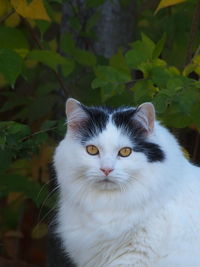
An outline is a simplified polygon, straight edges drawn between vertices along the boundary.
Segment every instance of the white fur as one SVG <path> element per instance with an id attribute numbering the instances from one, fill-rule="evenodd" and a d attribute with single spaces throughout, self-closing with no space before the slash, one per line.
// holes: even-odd
<path id="1" fill-rule="evenodd" d="M 61 190 L 57 232 L 62 239 L 64 248 L 78 267 L 85 267 L 130 266 L 139 267 L 200 267 L 200 170 L 186 160 L 174 137 L 163 127 L 156 122 L 154 129 L 149 136 L 149 141 L 159 144 L 166 156 L 165 162 L 149 162 L 143 153 L 133 152 L 129 157 L 120 158 L 116 155 L 121 147 L 131 146 L 129 139 L 120 132 L 110 121 L 107 128 L 97 137 L 87 143 L 95 145 L 100 149 L 100 156 L 92 156 L 87 153 L 84 146 L 80 144 L 78 140 L 73 138 L 73 133 L 69 131 L 64 139 L 56 149 L 54 161 L 58 179 Z M 116 183 L 99 182 L 105 178 L 99 168 L 110 168 L 114 169 L 109 176 L 110 180 Z"/>

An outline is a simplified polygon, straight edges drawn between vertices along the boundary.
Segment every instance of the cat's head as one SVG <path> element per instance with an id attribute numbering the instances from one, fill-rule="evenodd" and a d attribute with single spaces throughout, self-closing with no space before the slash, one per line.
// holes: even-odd
<path id="1" fill-rule="evenodd" d="M 131 183 L 135 183 L 139 177 L 145 170 L 146 166 L 155 162 L 162 162 L 165 156 L 159 145 L 150 141 L 149 136 L 153 135 L 154 129 L 155 111 L 152 103 L 144 103 L 137 108 L 127 107 L 122 107 L 114 109 L 103 107 L 87 107 L 83 105 L 75 99 L 69 98 L 66 105 L 67 123 L 67 132 L 63 152 L 63 163 L 68 170 L 67 171 L 76 183 L 83 183 L 96 189 L 102 191 L 119 191 L 126 190 Z"/>

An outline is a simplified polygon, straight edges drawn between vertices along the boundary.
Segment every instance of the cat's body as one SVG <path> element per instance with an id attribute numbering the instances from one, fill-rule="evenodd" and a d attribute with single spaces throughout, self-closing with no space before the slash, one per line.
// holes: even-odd
<path id="1" fill-rule="evenodd" d="M 140 267 L 200 267 L 200 169 L 189 163 L 185 158 L 174 137 L 162 126 L 158 122 L 154 122 L 154 110 L 150 104 L 144 104 L 138 109 L 123 108 L 118 110 L 91 109 L 84 107 L 74 100 L 70 99 L 67 105 L 67 112 L 69 124 L 67 135 L 57 148 L 54 159 L 59 184 L 61 189 L 60 194 L 60 206 L 58 216 L 58 226 L 57 231 L 63 242 L 63 246 L 77 266 L 84 267 L 131 266 Z M 91 155 L 86 152 L 87 145 L 93 145 L 99 149 L 98 154 Z M 130 155 L 121 157 L 118 151 L 125 147 L 134 149 Z M 91 125 L 91 121 L 95 124 L 95 119 L 99 120 L 96 126 Z M 129 133 L 132 126 L 132 133 Z"/>

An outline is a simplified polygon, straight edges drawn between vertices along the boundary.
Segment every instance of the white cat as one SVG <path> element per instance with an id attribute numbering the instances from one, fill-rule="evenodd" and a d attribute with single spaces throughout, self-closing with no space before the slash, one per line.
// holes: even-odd
<path id="1" fill-rule="evenodd" d="M 152 103 L 144 103 L 138 108 L 124 107 L 113 109 L 99 107 L 87 107 L 75 100 L 70 98 L 66 105 L 66 111 L 68 122 L 67 134 L 56 150 L 54 158 L 54 163 L 60 188 L 60 197 L 57 232 L 61 239 L 65 250 L 78 267 L 105 267 L 113 266 L 156 267 L 200 267 L 200 169 L 188 162 L 172 134 L 155 120 L 155 112 Z"/>

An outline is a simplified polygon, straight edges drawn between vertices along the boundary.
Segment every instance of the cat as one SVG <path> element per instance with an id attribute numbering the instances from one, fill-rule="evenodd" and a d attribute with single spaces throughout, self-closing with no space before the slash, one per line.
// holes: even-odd
<path id="1" fill-rule="evenodd" d="M 78 267 L 108 267 L 112 266 L 157 267 L 200 267 L 200 168 L 191 164 L 184 156 L 181 148 L 173 135 L 155 119 L 155 110 L 152 103 L 143 103 L 138 108 L 128 107 L 111 108 L 105 107 L 88 107 L 69 97 L 66 104 L 67 124 L 67 133 L 56 149 L 54 156 L 54 164 L 60 189 L 59 210 L 57 220 L 58 224 L 56 232 L 61 239 L 64 250 Z"/>

